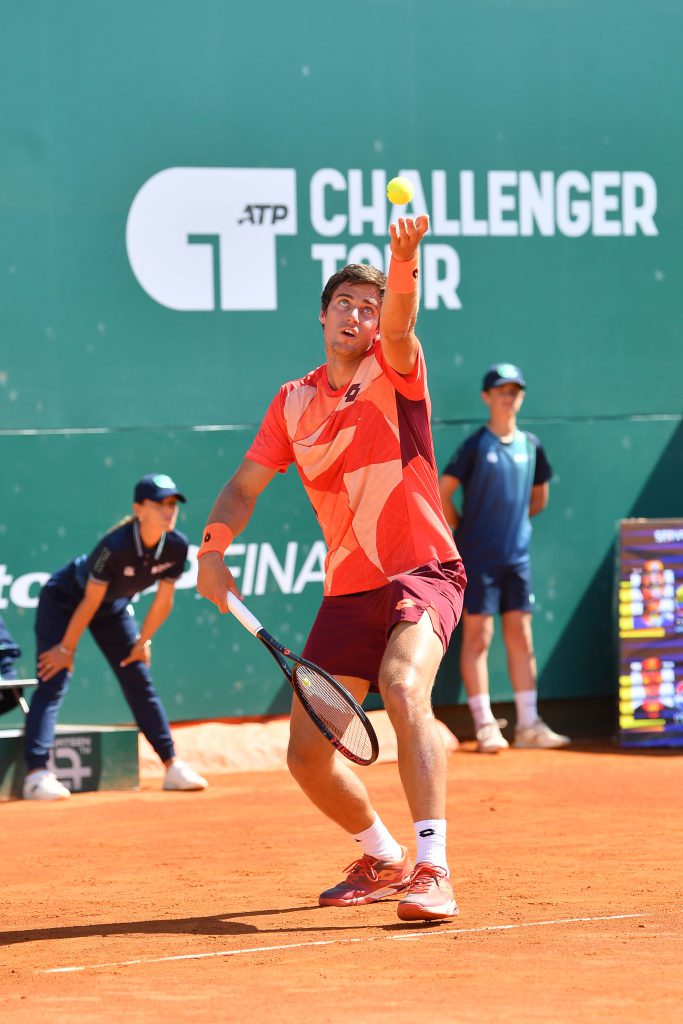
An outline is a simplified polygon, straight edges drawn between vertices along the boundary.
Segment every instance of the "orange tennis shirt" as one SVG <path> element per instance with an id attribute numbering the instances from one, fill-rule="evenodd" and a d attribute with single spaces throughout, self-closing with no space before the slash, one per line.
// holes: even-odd
<path id="1" fill-rule="evenodd" d="M 246 458 L 283 473 L 294 462 L 321 526 L 328 550 L 325 566 L 324 595 L 355 593 L 381 587 L 394 577 L 432 561 L 447 562 L 460 557 L 442 512 L 430 424 L 431 407 L 421 347 L 414 371 L 405 377 L 387 365 L 379 340 L 368 351 L 351 382 L 339 390 L 331 389 L 324 364 L 300 379 L 284 384 L 270 405 Z"/>

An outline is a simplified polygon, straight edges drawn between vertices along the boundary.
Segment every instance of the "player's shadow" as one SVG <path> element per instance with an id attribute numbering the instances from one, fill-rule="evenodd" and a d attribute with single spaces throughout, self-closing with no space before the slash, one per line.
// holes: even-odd
<path id="1" fill-rule="evenodd" d="M 294 934 L 358 930 L 365 923 L 359 919 L 358 909 L 349 918 L 348 923 L 343 924 L 331 919 L 327 908 L 321 908 L 316 904 L 295 907 L 238 912 L 201 917 L 118 922 L 4 931 L 0 931 L 0 947 L 22 943 L 54 940 L 133 935 L 167 935 L 234 936 L 248 934 Z M 299 922 L 283 927 L 263 927 L 243 921 L 244 918 L 267 918 L 285 914 L 292 915 L 317 911 L 325 916 L 325 923 L 302 926 Z"/>

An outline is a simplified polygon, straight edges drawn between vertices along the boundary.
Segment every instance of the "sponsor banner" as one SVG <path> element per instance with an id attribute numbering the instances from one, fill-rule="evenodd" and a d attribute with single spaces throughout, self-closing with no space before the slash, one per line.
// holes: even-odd
<path id="1" fill-rule="evenodd" d="M 315 584 L 319 595 L 324 579 L 324 565 L 327 549 L 324 541 L 320 540 L 310 545 L 292 541 L 277 547 L 266 541 L 234 542 L 226 553 L 226 562 L 245 597 L 264 594 L 274 588 L 284 594 L 301 594 L 310 584 Z M 7 564 L 0 564 L 0 610 L 13 606 L 24 609 L 37 608 L 40 591 L 51 575 L 45 571 L 33 571 L 16 575 L 9 571 Z M 188 568 L 175 584 L 178 591 L 194 591 L 197 579 L 197 545 L 190 545 L 188 552 Z M 142 595 L 151 593 L 156 587 L 152 587 L 133 598 L 134 604 Z M 165 566 L 159 565 L 158 572 Z"/>
<path id="2" fill-rule="evenodd" d="M 126 241 L 129 263 L 141 287 L 158 304 L 179 311 L 265 311 L 278 309 L 278 237 L 311 235 L 310 259 L 319 267 L 322 285 L 344 264 L 367 262 L 387 271 L 390 254 L 386 241 L 390 223 L 400 216 L 430 213 L 430 232 L 422 246 L 422 305 L 427 310 L 463 308 L 465 291 L 460 253 L 452 238 L 566 237 L 625 238 L 657 235 L 657 181 L 648 171 L 617 169 L 516 170 L 491 169 L 481 173 L 466 169 L 402 169 L 399 173 L 410 180 L 416 192 L 407 206 L 391 207 L 386 197 L 386 183 L 393 175 L 384 168 L 358 169 L 318 168 L 307 180 L 293 168 L 205 167 L 172 167 L 159 170 L 138 189 L 127 217 Z M 304 216 L 299 217 L 297 199 L 300 190 L 306 197 Z"/>

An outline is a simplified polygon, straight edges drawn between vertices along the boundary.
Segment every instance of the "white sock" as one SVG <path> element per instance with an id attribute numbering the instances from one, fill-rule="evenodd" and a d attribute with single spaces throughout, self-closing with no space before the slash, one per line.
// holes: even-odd
<path id="1" fill-rule="evenodd" d="M 417 845 L 416 863 L 427 862 L 444 868 L 448 872 L 448 865 L 446 857 L 446 819 L 425 819 L 414 823 Z"/>
<path id="2" fill-rule="evenodd" d="M 394 862 L 402 860 L 403 852 L 401 848 L 377 815 L 372 825 L 367 829 L 353 837 L 361 846 L 363 853 L 383 861 Z"/>
<path id="3" fill-rule="evenodd" d="M 478 694 L 468 698 L 468 704 L 474 723 L 475 733 L 485 724 L 496 720 L 492 712 L 489 694 Z"/>
<path id="4" fill-rule="evenodd" d="M 537 699 L 537 690 L 525 690 L 515 692 L 515 701 L 517 717 L 517 728 L 526 728 L 531 726 L 538 720 Z"/>

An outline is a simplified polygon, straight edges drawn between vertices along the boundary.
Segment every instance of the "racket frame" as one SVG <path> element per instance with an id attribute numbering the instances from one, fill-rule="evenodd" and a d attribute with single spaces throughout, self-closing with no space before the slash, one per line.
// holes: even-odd
<path id="1" fill-rule="evenodd" d="M 375 731 L 363 708 L 338 680 L 321 667 L 286 648 L 263 627 L 261 623 L 234 594 L 228 593 L 228 605 L 230 610 L 245 628 L 263 644 L 277 663 L 290 684 L 306 713 L 326 739 L 349 760 L 359 765 L 366 766 L 373 763 L 378 757 L 379 745 Z M 289 661 L 295 666 L 301 666 L 321 675 L 349 706 L 363 725 L 371 745 L 371 754 L 369 758 L 360 757 L 348 748 L 328 727 L 309 704 L 305 694 L 295 681 L 294 673 Z"/>

